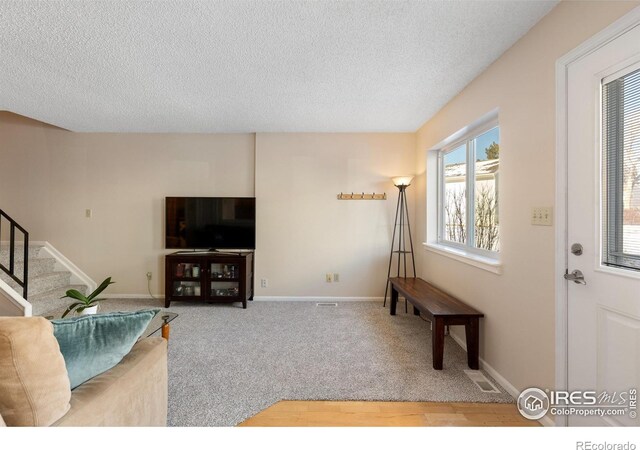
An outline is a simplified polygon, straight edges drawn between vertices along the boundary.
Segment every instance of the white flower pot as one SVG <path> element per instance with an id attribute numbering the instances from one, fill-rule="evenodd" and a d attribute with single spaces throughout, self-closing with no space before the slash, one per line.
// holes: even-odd
<path id="1" fill-rule="evenodd" d="M 97 313 L 99 304 L 96 304 L 96 305 L 86 308 L 82 311 L 77 314 L 79 315 L 92 315 Z"/>

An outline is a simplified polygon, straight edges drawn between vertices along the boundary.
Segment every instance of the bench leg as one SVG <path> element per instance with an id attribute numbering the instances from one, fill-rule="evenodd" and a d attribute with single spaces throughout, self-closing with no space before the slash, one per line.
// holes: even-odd
<path id="1" fill-rule="evenodd" d="M 414 306 L 413 307 L 413 314 L 417 316 L 421 315 L 420 314 L 420 313 L 419 309 Z"/>
<path id="2" fill-rule="evenodd" d="M 465 330 L 467 347 L 468 359 L 468 365 L 471 369 L 478 370 L 479 368 L 479 318 L 471 318 L 465 325 Z"/>
<path id="3" fill-rule="evenodd" d="M 436 370 L 443 370 L 444 339 L 444 319 L 435 317 L 432 322 L 432 342 L 433 364 L 433 368 Z"/>
<path id="4" fill-rule="evenodd" d="M 394 287 L 392 283 L 391 290 L 390 308 L 390 312 L 391 316 L 396 315 L 396 308 L 398 300 L 398 292 Z"/>

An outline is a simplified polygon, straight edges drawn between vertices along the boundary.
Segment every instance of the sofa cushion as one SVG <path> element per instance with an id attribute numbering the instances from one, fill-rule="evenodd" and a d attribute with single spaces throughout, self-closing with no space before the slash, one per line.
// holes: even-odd
<path id="1" fill-rule="evenodd" d="M 127 355 L 113 368 L 91 379 L 74 389 L 71 394 L 71 409 L 52 426 L 78 427 L 82 426 L 115 427 L 132 426 L 136 427 L 163 426 L 167 425 L 168 388 L 167 341 L 160 337 L 149 337 L 138 341 Z M 0 430 L 0 444 L 2 434 Z"/>
<path id="2" fill-rule="evenodd" d="M 63 416 L 69 409 L 71 394 L 65 363 L 57 341 L 53 334 L 53 325 L 43 317 L 0 317 L 0 414 L 8 426 L 48 426 Z"/>
<path id="3" fill-rule="evenodd" d="M 103 314 L 89 315 L 66 319 L 53 320 L 54 334 L 58 341 L 66 366 L 72 389 L 101 373 L 106 371 L 117 365 L 130 350 L 139 338 L 159 309 L 152 309 L 132 312 L 118 312 Z"/>

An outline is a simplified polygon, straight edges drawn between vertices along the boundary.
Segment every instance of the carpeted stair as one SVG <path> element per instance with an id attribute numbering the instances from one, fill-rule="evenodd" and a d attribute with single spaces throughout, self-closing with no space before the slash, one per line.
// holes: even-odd
<path id="1" fill-rule="evenodd" d="M 87 288 L 83 285 L 71 285 L 71 273 L 65 270 L 56 269 L 56 260 L 43 251 L 43 247 L 38 245 L 30 245 L 29 248 L 28 300 L 32 305 L 32 314 L 36 316 L 69 305 L 70 299 L 60 299 L 68 289 L 76 289 L 84 293 Z M 23 247 L 17 247 L 15 253 L 15 273 L 18 278 L 22 278 L 24 263 L 24 252 Z M 0 278 L 22 295 L 22 288 L 6 274 L 0 270 Z M 0 249 L 0 261 L 4 266 L 9 267 L 9 247 L 4 245 Z"/>

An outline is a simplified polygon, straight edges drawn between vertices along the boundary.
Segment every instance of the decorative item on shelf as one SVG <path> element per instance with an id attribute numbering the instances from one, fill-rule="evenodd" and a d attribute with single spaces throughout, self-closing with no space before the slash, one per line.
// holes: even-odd
<path id="1" fill-rule="evenodd" d="M 199 278 L 200 274 L 200 268 L 198 265 L 194 265 L 192 269 L 192 277 L 197 278 Z"/>
<path id="2" fill-rule="evenodd" d="M 185 292 L 184 295 L 187 296 L 193 296 L 194 290 L 193 286 L 189 285 L 186 285 L 184 291 Z"/>
<path id="3" fill-rule="evenodd" d="M 186 266 L 185 264 L 184 277 L 186 278 L 190 278 L 192 275 L 192 271 L 191 266 L 187 264 Z"/>
<path id="4" fill-rule="evenodd" d="M 342 192 L 336 196 L 338 200 L 386 200 L 387 198 L 386 193 L 375 193 L 368 194 L 364 193 L 356 193 L 346 194 Z"/>
<path id="5" fill-rule="evenodd" d="M 78 301 L 71 304 L 65 311 L 62 316 L 63 319 L 65 317 L 71 312 L 75 310 L 78 315 L 97 314 L 98 302 L 104 300 L 96 297 L 101 293 L 111 284 L 115 283 L 111 281 L 111 277 L 107 277 L 91 294 L 87 296 L 75 289 L 67 290 L 65 295 L 60 298 L 71 298 Z"/>
<path id="6" fill-rule="evenodd" d="M 182 296 L 183 294 L 183 287 L 184 286 L 180 285 L 175 288 L 175 295 L 178 296 Z"/>
<path id="7" fill-rule="evenodd" d="M 183 277 L 184 273 L 184 265 L 182 264 L 177 264 L 176 267 L 176 277 Z"/>
<path id="8" fill-rule="evenodd" d="M 391 249 L 385 293 L 383 306 L 386 306 L 387 293 L 388 293 L 394 253 L 397 253 L 397 270 L 396 277 L 400 277 L 402 268 L 403 277 L 407 278 L 407 254 L 411 254 L 411 258 L 413 270 L 413 277 L 416 277 L 415 261 L 409 220 L 408 207 L 406 199 L 406 189 L 411 183 L 413 176 L 399 176 L 391 178 L 394 184 L 399 190 L 399 193 L 394 223 L 394 228 L 392 238 Z M 410 250 L 406 250 L 406 237 L 407 233 L 409 237 Z M 397 248 L 395 251 L 396 241 L 396 235 L 398 236 L 397 243 Z M 405 225 L 408 230 L 405 231 Z M 407 307 L 405 302 L 405 309 Z"/>
<path id="9" fill-rule="evenodd" d="M 200 296 L 201 294 L 201 289 L 200 285 L 196 285 L 195 287 L 194 285 L 193 294 L 195 296 Z"/>

